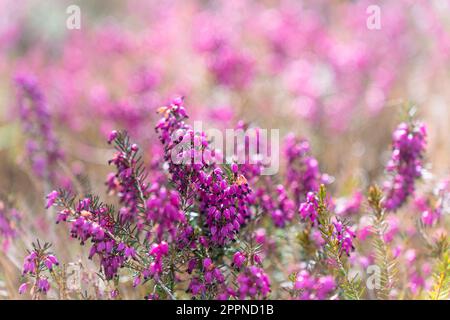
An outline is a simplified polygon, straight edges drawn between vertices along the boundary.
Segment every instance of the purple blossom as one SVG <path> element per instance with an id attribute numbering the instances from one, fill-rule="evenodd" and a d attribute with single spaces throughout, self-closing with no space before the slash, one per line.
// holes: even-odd
<path id="1" fill-rule="evenodd" d="M 48 278 L 40 278 L 37 282 L 37 289 L 45 294 L 49 291 L 50 287 L 50 285 L 47 279 Z"/>
<path id="2" fill-rule="evenodd" d="M 235 236 L 239 231 L 241 226 L 245 221 L 249 214 L 248 202 L 247 197 L 251 191 L 245 180 L 237 176 L 235 181 L 230 183 L 225 176 L 220 168 L 216 168 L 210 174 L 200 173 L 199 180 L 197 184 L 200 213 L 206 216 L 206 224 L 209 229 L 211 237 L 211 241 L 220 246 L 222 246 L 235 238 Z"/>
<path id="3" fill-rule="evenodd" d="M 364 198 L 362 193 L 358 191 L 357 190 L 350 198 L 346 199 L 340 199 L 338 200 L 342 200 L 337 202 L 336 207 L 336 214 L 340 216 L 350 216 L 359 213 L 362 205 L 363 199 Z"/>
<path id="4" fill-rule="evenodd" d="M 51 122 L 51 118 L 45 98 L 39 87 L 35 78 L 29 74 L 20 74 L 15 77 L 15 82 L 18 88 L 17 99 L 20 115 L 24 131 L 28 134 L 27 150 L 28 156 L 31 160 L 32 168 L 34 172 L 38 177 L 43 178 L 50 183 L 55 183 L 55 169 L 57 162 L 63 158 L 63 154 L 59 147 Z"/>
<path id="5" fill-rule="evenodd" d="M 110 194 L 117 194 L 122 205 L 119 212 L 121 223 L 132 222 L 138 222 L 138 217 L 139 207 L 147 194 L 148 185 L 147 184 L 138 173 L 139 167 L 137 156 L 138 149 L 137 145 L 127 145 L 125 139 L 128 139 L 123 134 L 119 135 L 116 133 L 111 136 L 116 136 L 117 142 L 117 152 L 109 162 L 115 165 L 118 172 L 109 174 L 106 183 Z"/>
<path id="6" fill-rule="evenodd" d="M 233 267 L 240 269 L 246 260 L 246 256 L 242 253 L 238 251 L 233 256 Z"/>
<path id="7" fill-rule="evenodd" d="M 316 276 L 312 275 L 309 271 L 305 270 L 301 270 L 297 275 L 294 284 L 294 297 L 303 300 L 323 300 L 329 298 L 329 295 L 336 290 L 336 282 L 332 276 Z"/>
<path id="8" fill-rule="evenodd" d="M 339 246 L 339 252 L 341 255 L 344 251 L 348 255 L 354 250 L 353 243 L 353 238 L 357 237 L 353 229 L 347 226 L 341 221 L 335 218 L 333 222 L 333 231 L 332 238 L 338 242 Z M 313 225 L 317 225 L 321 223 L 319 220 L 319 200 L 316 194 L 309 192 L 307 196 L 306 201 L 300 204 L 299 213 L 303 220 L 308 220 Z M 324 240 L 320 233 L 318 233 L 319 238 L 315 240 L 319 244 L 324 244 Z"/>
<path id="9" fill-rule="evenodd" d="M 148 197 L 146 201 L 146 207 L 147 209 L 145 213 L 147 221 L 152 222 L 157 241 L 161 241 L 167 232 L 169 237 L 169 241 L 175 239 L 179 228 L 186 223 L 186 218 L 184 212 L 180 209 L 181 201 L 179 194 L 174 190 L 169 190 L 155 182 L 148 190 Z"/>
<path id="10" fill-rule="evenodd" d="M 300 216 L 305 220 L 310 220 L 312 224 L 313 223 L 317 222 L 318 214 L 317 210 L 318 206 L 318 200 L 316 196 L 313 192 L 309 192 L 306 197 L 306 201 L 301 203 L 299 209 Z"/>
<path id="11" fill-rule="evenodd" d="M 150 277 L 158 279 L 162 273 L 163 271 L 163 259 L 168 253 L 169 247 L 167 243 L 167 242 L 162 241 L 161 243 L 157 244 L 156 243 L 152 245 L 148 254 L 153 257 L 153 260 L 150 265 L 148 269 L 143 271 L 144 278 Z"/>
<path id="12" fill-rule="evenodd" d="M 237 277 L 236 281 L 238 286 L 237 293 L 237 297 L 240 299 L 244 299 L 248 298 L 253 299 L 257 299 L 266 298 L 270 292 L 270 280 L 267 274 L 261 268 L 254 266 L 249 266 L 242 271 Z"/>
<path id="13" fill-rule="evenodd" d="M 265 212 L 271 216 L 273 222 L 277 227 L 282 228 L 286 226 L 288 222 L 292 220 L 295 215 L 295 205 L 294 201 L 290 200 L 284 186 L 280 185 L 277 185 L 273 195 L 266 193 L 263 188 L 258 191 L 258 195 L 261 200 L 261 205 Z"/>
<path id="14" fill-rule="evenodd" d="M 0 201 L 0 241 L 2 244 L 2 248 L 5 252 L 8 249 L 11 241 L 12 240 L 17 237 L 18 233 L 17 226 L 21 219 L 21 216 L 17 210 L 13 208 L 8 208 L 3 201 Z"/>
<path id="15" fill-rule="evenodd" d="M 49 291 L 50 287 L 50 283 L 44 273 L 52 273 L 54 270 L 54 266 L 60 265 L 58 259 L 52 254 L 48 253 L 47 249 L 50 247 L 47 244 L 42 248 L 38 241 L 38 245 L 33 244 L 34 249 L 26 256 L 24 260 L 22 274 L 27 277 L 34 278 L 34 287 L 37 292 L 41 292 L 45 294 Z M 28 288 L 28 282 L 24 282 L 19 288 L 19 293 L 22 294 L 26 292 Z"/>
<path id="16" fill-rule="evenodd" d="M 333 236 L 339 243 L 340 249 L 340 253 L 344 252 L 349 256 L 351 252 L 355 249 L 353 245 L 353 240 L 356 236 L 355 232 L 349 227 L 343 224 L 341 220 L 335 220 L 337 221 L 333 222 L 334 228 Z"/>
<path id="17" fill-rule="evenodd" d="M 46 206 L 45 208 L 47 209 L 51 207 L 55 202 L 59 195 L 57 191 L 53 190 L 55 191 L 50 192 L 46 197 L 47 201 Z"/>
<path id="18" fill-rule="evenodd" d="M 225 291 L 225 278 L 221 270 L 213 263 L 212 259 L 208 257 L 204 259 L 201 263 L 202 268 L 198 271 L 198 275 L 192 278 L 188 286 L 188 291 L 194 296 L 203 296 L 209 294 L 214 294 L 215 286 L 221 288 L 220 291 Z M 199 265 L 199 260 L 191 260 L 189 264 L 192 269 Z"/>
<path id="19" fill-rule="evenodd" d="M 19 291 L 19 294 L 23 294 L 27 291 L 28 287 L 28 283 L 24 283 L 22 284 L 21 284 L 18 291 Z"/>
<path id="20" fill-rule="evenodd" d="M 308 192 L 317 192 L 321 183 L 328 183 L 328 177 L 320 172 L 318 161 L 310 155 L 310 145 L 308 141 L 296 139 L 294 135 L 290 134 L 285 138 L 284 153 L 287 159 L 287 163 L 286 180 L 287 188 L 292 194 L 297 205 L 299 205 L 305 198 Z"/>
<path id="21" fill-rule="evenodd" d="M 126 260 L 134 257 L 131 249 L 127 249 L 122 243 L 118 243 L 114 237 L 114 233 L 116 222 L 111 215 L 110 208 L 102 204 L 95 204 L 91 198 L 85 198 L 78 201 L 74 212 L 70 212 L 67 208 L 58 213 L 57 221 L 68 221 L 71 227 L 70 232 L 72 237 L 80 240 L 80 242 L 83 246 L 89 239 L 91 243 L 89 254 L 90 260 L 95 256 L 99 257 L 101 265 L 105 273 L 107 279 L 112 279 L 123 265 Z"/>

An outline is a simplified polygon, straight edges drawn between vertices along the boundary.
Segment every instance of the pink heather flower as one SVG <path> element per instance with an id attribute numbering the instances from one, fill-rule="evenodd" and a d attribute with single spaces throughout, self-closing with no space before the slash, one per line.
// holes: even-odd
<path id="1" fill-rule="evenodd" d="M 225 278 L 221 270 L 215 266 L 210 258 L 205 258 L 202 263 L 202 268 L 199 270 L 197 270 L 197 276 L 192 277 L 190 282 L 188 286 L 188 290 L 194 297 L 198 295 L 202 297 L 210 290 L 215 288 L 219 290 L 218 294 L 225 290 Z M 188 273 L 191 274 L 198 264 L 196 259 L 191 259 L 188 264 Z"/>
<path id="2" fill-rule="evenodd" d="M 126 258 L 131 258 L 135 259 L 136 257 L 136 250 L 132 247 L 126 247 L 124 254 Z"/>
<path id="3" fill-rule="evenodd" d="M 416 259 L 416 251 L 413 249 L 408 249 L 404 254 L 406 260 L 408 264 L 409 265 L 411 266 L 414 262 Z"/>
<path id="4" fill-rule="evenodd" d="M 57 259 L 54 255 L 49 255 L 45 258 L 44 263 L 48 269 L 48 270 L 52 271 L 54 265 L 59 265 L 59 263 Z"/>
<path id="5" fill-rule="evenodd" d="M 65 209 L 58 214 L 57 221 L 67 221 L 68 216 L 71 215 L 70 224 L 70 232 L 72 237 L 80 240 L 81 245 L 85 244 L 89 239 L 91 243 L 91 247 L 89 251 L 89 259 L 98 256 L 107 279 L 112 279 L 123 265 L 127 258 L 124 253 L 124 248 L 120 241 L 118 244 L 111 236 L 115 231 L 114 226 L 116 222 L 112 219 L 111 208 L 103 204 L 98 205 L 94 204 L 91 198 L 85 198 L 78 201 L 75 207 L 72 215 Z"/>
<path id="6" fill-rule="evenodd" d="M 19 290 L 19 294 L 22 294 L 26 292 L 28 288 L 28 283 L 24 283 L 20 285 Z"/>
<path id="7" fill-rule="evenodd" d="M 384 240 L 388 243 L 390 243 L 399 232 L 400 230 L 399 226 L 400 222 L 398 217 L 392 215 L 387 217 L 386 221 L 388 226 L 384 234 Z"/>
<path id="8" fill-rule="evenodd" d="M 295 214 L 295 205 L 294 201 L 290 200 L 285 189 L 282 185 L 277 185 L 275 192 L 273 195 L 264 192 L 262 189 L 258 192 L 263 193 L 260 195 L 261 201 L 261 205 L 265 211 L 270 215 L 275 226 L 282 228 L 286 226 L 286 224 L 292 220 Z"/>
<path id="9" fill-rule="evenodd" d="M 440 197 L 436 202 L 436 204 L 432 205 L 429 203 L 428 199 L 422 196 L 416 196 L 414 200 L 415 205 L 417 209 L 421 211 L 421 219 L 424 225 L 431 226 L 435 224 L 440 218 L 442 214 L 443 206 L 443 198 L 441 194 Z M 442 192 L 437 192 L 440 193 Z"/>
<path id="10" fill-rule="evenodd" d="M 345 252 L 348 256 L 354 249 L 353 244 L 353 240 L 356 236 L 356 233 L 349 227 L 343 224 L 339 219 L 335 219 L 333 222 L 334 227 L 333 236 L 339 242 L 340 246 L 340 253 Z M 306 201 L 300 204 L 299 213 L 303 220 L 309 220 L 313 225 L 318 223 L 318 198 L 313 192 L 309 192 L 306 197 Z M 316 230 L 313 234 L 313 238 L 319 245 L 324 243 L 324 239 L 322 238 L 321 233 Z"/>
<path id="11" fill-rule="evenodd" d="M 115 130 L 111 131 L 108 137 L 108 142 L 109 144 L 114 140 L 117 138 L 118 134 L 119 133 Z"/>
<path id="12" fill-rule="evenodd" d="M 120 223 L 135 222 L 137 218 L 140 203 L 143 201 L 142 196 L 145 196 L 147 192 L 148 184 L 144 181 L 137 174 L 139 164 L 137 160 L 136 161 L 138 148 L 134 145 L 128 145 L 125 150 L 119 149 L 109 163 L 115 164 L 117 171 L 115 175 L 110 174 L 106 183 L 109 193 L 118 195 L 122 207 L 119 209 Z M 116 138 L 124 141 L 128 138 L 123 134 L 119 135 L 117 132 Z"/>
<path id="13" fill-rule="evenodd" d="M 255 240 L 258 244 L 264 244 L 266 241 L 266 230 L 264 228 L 260 228 L 256 230 L 254 234 Z"/>
<path id="14" fill-rule="evenodd" d="M 148 191 L 148 197 L 146 201 L 146 217 L 147 221 L 153 223 L 155 226 L 154 235 L 157 241 L 161 241 L 165 238 L 171 241 L 177 238 L 177 232 L 186 222 L 186 218 L 184 213 L 180 208 L 181 202 L 180 195 L 174 190 L 168 190 L 163 186 L 158 183 L 153 183 Z"/>
<path id="15" fill-rule="evenodd" d="M 47 279 L 45 278 L 40 278 L 39 280 L 38 278 L 37 286 L 38 290 L 44 293 L 47 293 L 49 291 L 50 287 L 50 285 Z"/>
<path id="16" fill-rule="evenodd" d="M 320 184 L 328 182 L 327 176 L 320 173 L 318 161 L 314 157 L 310 156 L 310 145 L 308 141 L 296 139 L 296 138 L 293 134 L 289 134 L 285 139 L 284 153 L 288 161 L 287 166 L 286 179 L 287 189 L 293 193 L 296 204 L 299 205 L 305 198 L 308 192 L 314 192 L 318 191 Z"/>
<path id="17" fill-rule="evenodd" d="M 305 270 L 301 270 L 297 275 L 293 288 L 297 292 L 294 297 L 303 300 L 321 300 L 329 298 L 329 295 L 335 291 L 336 287 L 336 282 L 332 276 L 328 276 L 316 277 L 312 275 L 309 271 Z"/>
<path id="18" fill-rule="evenodd" d="M 110 297 L 113 299 L 115 299 L 118 295 L 119 294 L 118 290 L 112 290 L 110 293 Z"/>
<path id="19" fill-rule="evenodd" d="M 138 276 L 134 278 L 133 283 L 133 287 L 137 287 L 141 282 L 141 278 L 142 277 Z"/>
<path id="20" fill-rule="evenodd" d="M 159 300 L 160 298 L 160 296 L 156 293 L 151 293 L 144 297 L 145 300 Z"/>
<path id="21" fill-rule="evenodd" d="M 391 174 L 390 180 L 386 181 L 384 187 L 386 196 L 385 203 L 385 208 L 393 212 L 405 203 L 409 195 L 413 194 L 415 189 L 414 185 L 416 179 L 420 178 L 422 174 L 422 160 L 426 145 L 426 128 L 424 124 L 420 123 L 407 124 L 402 122 L 393 133 L 393 149 L 391 158 L 386 167 L 386 171 Z"/>
<path id="22" fill-rule="evenodd" d="M 144 278 L 147 278 L 149 276 L 157 278 L 159 278 L 159 277 L 163 270 L 163 257 L 167 255 L 168 253 L 169 246 L 168 246 L 167 242 L 163 241 L 161 243 L 152 245 L 150 251 L 149 250 L 149 255 L 153 257 L 153 261 L 148 269 L 143 271 Z"/>
<path id="23" fill-rule="evenodd" d="M 213 267 L 212 260 L 209 258 L 207 258 L 203 260 L 203 267 L 205 270 L 209 270 L 211 266 L 212 267 Z"/>
<path id="24" fill-rule="evenodd" d="M 59 195 L 57 191 L 53 190 L 55 191 L 50 192 L 46 197 L 47 201 L 46 206 L 45 208 L 47 209 L 51 207 L 55 202 Z"/>
<path id="25" fill-rule="evenodd" d="M 339 241 L 341 253 L 344 252 L 349 256 L 350 252 L 354 250 L 353 241 L 353 240 L 356 236 L 355 232 L 349 227 L 345 225 L 340 221 L 336 220 L 333 224 L 335 228 L 334 229 L 334 234 L 335 238 Z"/>
<path id="26" fill-rule="evenodd" d="M 301 270 L 297 275 L 297 277 L 294 285 L 294 289 L 299 290 L 308 290 L 313 288 L 315 283 L 315 279 L 310 275 L 308 271 L 304 270 Z"/>
<path id="27" fill-rule="evenodd" d="M 63 158 L 63 154 L 60 149 L 59 144 L 52 126 L 51 116 L 45 97 L 38 85 L 35 77 L 30 74 L 20 74 L 15 77 L 15 82 L 18 89 L 17 98 L 17 102 L 24 131 L 28 134 L 29 138 L 27 145 L 27 152 L 30 159 L 33 171 L 38 177 L 43 178 L 50 183 L 55 183 L 56 175 L 55 176 L 57 162 Z"/>
<path id="28" fill-rule="evenodd" d="M 240 269 L 244 263 L 246 259 L 245 255 L 238 251 L 233 256 L 233 266 L 238 269 Z"/>
<path id="29" fill-rule="evenodd" d="M 313 229 L 312 234 L 312 239 L 316 245 L 316 246 L 321 247 L 325 244 L 325 240 L 324 240 L 320 231 L 316 229 Z"/>
<path id="30" fill-rule="evenodd" d="M 333 292 L 336 288 L 336 283 L 333 277 L 331 276 L 324 276 L 319 278 L 317 292 L 317 298 L 321 300 L 326 298 L 327 297 L 329 293 Z"/>
<path id="31" fill-rule="evenodd" d="M 7 208 L 5 204 L 0 200 L 0 242 L 4 251 L 7 251 L 10 243 L 13 239 L 17 237 L 18 233 L 16 225 L 21 221 L 21 215 L 14 209 Z"/>
<path id="32" fill-rule="evenodd" d="M 247 183 L 238 177 L 234 183 L 230 183 L 220 168 L 216 168 L 209 175 L 202 172 L 199 176 L 199 181 L 196 185 L 198 189 L 198 197 L 200 204 L 200 213 L 206 215 L 206 224 L 210 231 L 212 242 L 220 246 L 224 245 L 235 238 L 235 236 L 239 231 L 241 226 L 245 221 L 249 214 L 248 201 L 247 197 L 251 191 Z"/>
<path id="33" fill-rule="evenodd" d="M 208 237 L 210 242 L 214 245 L 223 246 L 233 240 L 240 229 L 241 225 L 245 223 L 250 213 L 249 207 L 251 190 L 244 176 L 234 172 L 232 182 L 215 163 L 205 158 L 205 154 L 212 154 L 214 150 L 209 149 L 207 137 L 204 132 L 196 132 L 188 125 L 184 121 L 187 117 L 182 99 L 175 99 L 170 104 L 159 109 L 164 116 L 159 122 L 156 127 L 159 138 L 165 149 L 164 157 L 168 164 L 171 180 L 180 194 L 187 198 L 194 198 L 198 202 L 200 214 L 206 218 L 205 222 L 209 232 Z M 186 229 L 182 233 L 183 238 L 185 232 L 190 230 L 186 225 Z M 178 239 L 184 245 L 185 239 Z M 180 159 L 174 157 L 174 152 Z M 231 169 L 236 171 L 236 165 Z"/>
<path id="34" fill-rule="evenodd" d="M 23 274 L 30 273 L 30 274 L 34 274 L 36 273 L 39 261 L 38 260 L 38 254 L 34 251 L 33 251 L 27 256 L 26 256 L 24 261 L 23 268 Z"/>
<path id="35" fill-rule="evenodd" d="M 336 209 L 335 210 L 337 215 L 341 216 L 345 216 L 354 215 L 358 213 L 361 207 L 363 200 L 363 194 L 357 190 L 350 198 L 343 201 L 339 201 L 336 205 Z"/>
<path id="36" fill-rule="evenodd" d="M 315 223 L 317 219 L 318 215 L 317 209 L 318 207 L 318 200 L 316 196 L 313 192 L 309 192 L 306 197 L 306 201 L 300 204 L 299 213 L 303 220 L 309 220 L 313 223 Z"/>
<path id="37" fill-rule="evenodd" d="M 220 37 L 220 41 L 208 39 L 215 38 L 218 36 L 205 33 L 202 37 L 206 37 L 201 44 L 197 44 L 197 48 L 205 55 L 208 69 L 219 84 L 235 89 L 240 89 L 244 88 L 253 80 L 255 65 L 253 57 L 248 53 L 243 50 L 238 49 L 233 43 L 226 38 Z"/>
<path id="38" fill-rule="evenodd" d="M 425 286 L 425 282 L 424 278 L 415 271 L 409 276 L 409 281 L 408 286 L 412 293 L 415 294 L 422 288 Z"/>
<path id="39" fill-rule="evenodd" d="M 270 291 L 270 280 L 264 270 L 258 267 L 254 266 L 250 266 L 246 268 L 238 275 L 236 280 L 238 285 L 237 295 L 239 299 L 246 299 L 244 298 L 257 299 L 266 298 Z"/>
<path id="40" fill-rule="evenodd" d="M 368 236 L 372 233 L 372 229 L 371 226 L 366 226 L 358 228 L 357 233 L 356 231 L 356 236 L 358 240 L 362 241 L 366 240 Z"/>

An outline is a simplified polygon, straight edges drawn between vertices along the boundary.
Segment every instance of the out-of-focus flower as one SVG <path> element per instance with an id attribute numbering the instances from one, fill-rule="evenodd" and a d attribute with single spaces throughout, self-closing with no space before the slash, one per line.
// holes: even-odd
<path id="1" fill-rule="evenodd" d="M 391 158 L 386 167 L 386 171 L 392 174 L 391 179 L 385 182 L 384 188 L 386 193 L 385 206 L 388 210 L 393 211 L 397 209 L 407 200 L 408 196 L 413 194 L 415 189 L 414 185 L 416 179 L 420 178 L 422 174 L 422 160 L 426 145 L 426 128 L 424 124 L 420 123 L 401 123 L 393 133 L 393 149 Z"/>

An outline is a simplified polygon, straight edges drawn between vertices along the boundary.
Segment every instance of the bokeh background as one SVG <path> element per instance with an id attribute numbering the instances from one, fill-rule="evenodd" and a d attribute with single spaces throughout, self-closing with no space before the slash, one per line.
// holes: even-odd
<path id="1" fill-rule="evenodd" d="M 26 1 L 0 0 L 0 194 L 3 205 L 16 208 L 20 217 L 13 225 L 20 235 L 16 240 L 3 237 L 4 249 L 0 255 L 0 298 L 16 298 L 23 256 L 31 241 L 38 238 L 53 242 L 56 250 L 64 261 L 81 261 L 94 272 L 96 268 L 85 259 L 84 249 L 70 242 L 66 231 L 54 227 L 54 213 L 44 210 L 44 195 L 56 186 L 35 175 L 27 151 L 28 134 L 17 106 L 15 78 L 18 74 L 33 74 L 45 98 L 50 122 L 64 156 L 53 170 L 66 173 L 67 182 L 83 190 L 94 190 L 102 195 L 106 189 L 104 183 L 112 150 L 106 143 L 107 134 L 113 129 L 126 129 L 141 146 L 148 164 L 159 147 L 154 129 L 158 116 L 155 110 L 177 95 L 184 96 L 191 120 L 203 120 L 207 126 L 223 129 L 234 128 L 239 119 L 266 129 L 279 128 L 282 137 L 291 132 L 310 140 L 322 171 L 334 177 L 330 189 L 335 197 L 345 197 L 382 179 L 385 165 L 390 155 L 391 133 L 412 105 L 416 107 L 416 117 L 426 123 L 428 130 L 425 182 L 448 178 L 450 167 L 450 0 L 350 1 L 341 0 L 279 1 L 220 0 L 148 1 L 52 0 Z M 69 5 L 78 5 L 81 11 L 81 28 L 70 30 L 66 25 Z M 367 27 L 367 7 L 377 5 L 380 9 L 381 28 L 372 30 Z"/>

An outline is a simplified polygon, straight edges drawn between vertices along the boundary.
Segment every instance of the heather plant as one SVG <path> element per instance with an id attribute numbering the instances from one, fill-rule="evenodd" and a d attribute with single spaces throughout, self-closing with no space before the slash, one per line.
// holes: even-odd
<path id="1" fill-rule="evenodd" d="M 377 1 L 381 17 L 375 29 L 370 27 L 368 11 L 371 1 L 261 1 L 243 0 L 143 2 L 78 3 L 83 22 L 76 28 L 64 1 L 54 5 L 52 18 L 43 14 L 49 9 L 35 0 L 21 1 L 4 0 L 8 21 L 0 24 L 0 73 L 5 74 L 0 83 L 0 299 L 250 299 L 449 299 L 450 267 L 448 238 L 450 203 L 448 128 L 448 71 L 450 54 L 448 5 L 430 1 Z M 404 117 L 400 109 L 405 105 L 414 105 Z M 277 132 L 268 140 L 267 132 Z"/>

